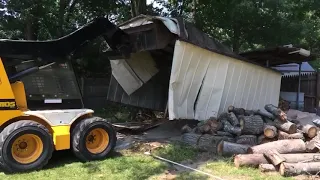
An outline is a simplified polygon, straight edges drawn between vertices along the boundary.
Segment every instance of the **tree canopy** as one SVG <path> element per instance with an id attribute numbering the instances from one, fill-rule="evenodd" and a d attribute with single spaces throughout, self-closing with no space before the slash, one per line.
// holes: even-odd
<path id="1" fill-rule="evenodd" d="M 42 40 L 60 37 L 67 34 L 96 17 L 102 16 L 107 17 L 113 22 L 118 23 L 122 22 L 140 14 L 146 14 L 159 15 L 173 17 L 181 16 L 193 23 L 199 28 L 213 37 L 230 47 L 236 52 L 242 52 L 258 48 L 276 46 L 290 44 L 306 48 L 317 54 L 320 50 L 320 44 L 318 40 L 320 37 L 320 13 L 318 10 L 320 7 L 320 1 L 314 0 L 200 0 L 153 0 L 159 6 L 147 5 L 147 0 L 58 0 L 54 1 L 50 0 L 30 0 L 26 1 L 16 0 L 0 0 L 0 38 Z M 98 40 L 91 43 L 93 48 L 86 51 L 88 53 L 83 58 L 99 59 L 96 50 L 96 46 L 101 42 Z M 312 65 L 318 69 L 320 65 L 319 61 L 315 61 Z"/>

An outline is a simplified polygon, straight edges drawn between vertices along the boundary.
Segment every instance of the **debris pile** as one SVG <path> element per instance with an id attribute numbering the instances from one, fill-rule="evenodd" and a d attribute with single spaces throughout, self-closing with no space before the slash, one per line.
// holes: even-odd
<path id="1" fill-rule="evenodd" d="M 302 117 L 303 112 L 299 115 L 298 111 L 285 112 L 272 104 L 268 104 L 264 107 L 266 111 L 256 110 L 247 110 L 230 106 L 227 112 L 222 113 L 217 119 L 211 118 L 205 121 L 201 122 L 193 129 L 186 125 L 182 129 L 182 141 L 201 150 L 213 152 L 223 156 L 233 156 L 236 167 L 246 166 L 259 168 L 262 172 L 275 171 L 279 171 L 282 176 L 292 176 L 302 174 L 311 174 L 320 172 L 320 155 L 319 151 L 320 139 L 318 135 L 319 130 L 316 123 L 320 119 L 305 121 L 310 116 L 304 115 L 304 119 L 298 117 Z M 296 113 L 293 117 L 292 112 Z"/>

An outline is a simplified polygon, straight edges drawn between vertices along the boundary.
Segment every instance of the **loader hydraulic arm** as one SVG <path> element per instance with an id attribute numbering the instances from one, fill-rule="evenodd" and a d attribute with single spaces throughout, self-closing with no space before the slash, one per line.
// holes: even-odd
<path id="1" fill-rule="evenodd" d="M 47 63 L 53 62 L 65 57 L 90 41 L 100 36 L 104 38 L 112 50 L 120 53 L 125 56 L 129 56 L 132 49 L 132 45 L 130 43 L 130 39 L 129 35 L 105 18 L 97 18 L 90 22 L 85 25 L 79 29 L 65 36 L 58 39 L 43 41 L 19 40 L 12 40 L 6 39 L 0 40 L 0 58 L 11 59 L 27 60 L 34 59 L 41 59 L 48 62 Z"/>

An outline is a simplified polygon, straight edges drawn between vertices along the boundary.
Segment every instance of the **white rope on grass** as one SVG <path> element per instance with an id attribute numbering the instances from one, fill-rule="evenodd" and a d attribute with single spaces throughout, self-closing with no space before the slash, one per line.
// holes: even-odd
<path id="1" fill-rule="evenodd" d="M 157 159 L 161 160 L 177 165 L 185 168 L 188 169 L 204 174 L 208 176 L 219 180 L 223 180 L 223 179 L 217 176 L 215 176 L 211 174 L 195 169 L 184 165 L 170 160 L 154 155 L 149 152 L 145 152 L 144 154 L 149 155 Z"/>

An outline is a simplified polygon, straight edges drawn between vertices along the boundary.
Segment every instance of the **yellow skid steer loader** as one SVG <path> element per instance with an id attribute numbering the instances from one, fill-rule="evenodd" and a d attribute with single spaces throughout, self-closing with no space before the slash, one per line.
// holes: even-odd
<path id="1" fill-rule="evenodd" d="M 97 18 L 71 34 L 55 40 L 41 41 L 0 40 L 0 149 L 0 165 L 3 170 L 10 172 L 15 172 L 30 171 L 40 169 L 47 164 L 54 151 L 71 149 L 78 158 L 82 161 L 100 160 L 107 157 L 114 148 L 117 140 L 115 131 L 110 123 L 106 120 L 102 118 L 94 116 L 94 111 L 90 109 L 71 109 L 31 111 L 28 109 L 24 84 L 19 80 L 28 74 L 36 72 L 40 69 L 45 68 L 53 64 L 62 59 L 67 57 L 78 48 L 82 46 L 87 42 L 99 36 L 103 36 L 110 48 L 119 53 L 128 55 L 130 52 L 129 36 L 105 18 Z M 19 72 L 15 71 L 13 67 L 16 65 L 31 60 L 37 61 L 39 65 Z"/>

